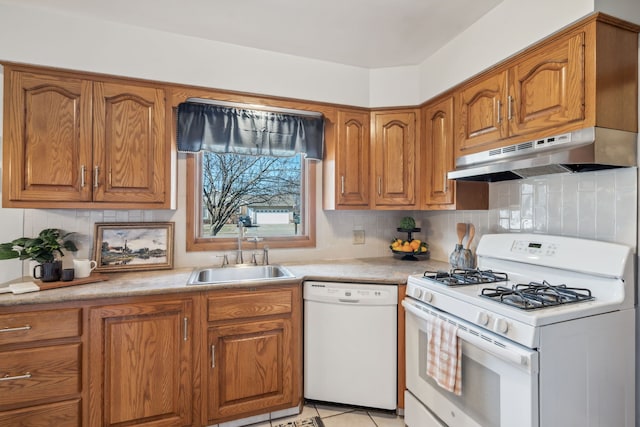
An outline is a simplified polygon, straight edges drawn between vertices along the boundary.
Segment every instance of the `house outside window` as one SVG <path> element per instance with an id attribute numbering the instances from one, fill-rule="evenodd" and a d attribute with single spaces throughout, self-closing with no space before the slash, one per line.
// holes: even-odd
<path id="1" fill-rule="evenodd" d="M 238 223 L 242 222 L 246 238 L 257 237 L 264 239 L 259 243 L 273 248 L 284 247 L 315 247 L 315 162 L 306 160 L 301 154 L 289 157 L 256 156 L 228 153 L 201 152 L 197 154 L 189 154 L 187 160 L 187 202 L 189 219 L 187 223 L 187 251 L 210 250 L 227 250 L 236 248 L 239 229 Z"/>

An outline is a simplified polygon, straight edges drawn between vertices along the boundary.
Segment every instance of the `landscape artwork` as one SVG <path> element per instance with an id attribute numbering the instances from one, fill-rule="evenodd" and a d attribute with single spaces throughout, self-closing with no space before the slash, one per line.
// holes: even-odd
<path id="1" fill-rule="evenodd" d="M 95 231 L 95 258 L 98 264 L 96 270 L 106 272 L 140 270 L 173 269 L 173 245 L 174 223 L 170 222 L 162 223 L 97 223 Z"/>

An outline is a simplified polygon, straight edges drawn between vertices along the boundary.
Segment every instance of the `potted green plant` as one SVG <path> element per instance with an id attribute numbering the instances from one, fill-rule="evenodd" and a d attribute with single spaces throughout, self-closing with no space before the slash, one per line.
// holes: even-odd
<path id="1" fill-rule="evenodd" d="M 41 277 L 43 281 L 55 281 L 59 280 L 62 267 L 62 262 L 56 259 L 58 255 L 64 256 L 63 249 L 74 252 L 78 250 L 75 243 L 68 238 L 72 233 L 61 234 L 64 233 L 59 229 L 43 229 L 36 238 L 21 237 L 10 242 L 0 244 L 0 260 L 17 258 L 21 260 L 31 259 L 42 265 L 42 270 Z M 38 278 L 35 273 L 36 269 L 34 267 L 34 277 Z"/>

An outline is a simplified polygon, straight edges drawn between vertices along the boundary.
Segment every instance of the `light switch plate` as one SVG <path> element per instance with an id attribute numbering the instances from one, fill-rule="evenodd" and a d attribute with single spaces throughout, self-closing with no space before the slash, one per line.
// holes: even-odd
<path id="1" fill-rule="evenodd" d="M 353 230 L 353 243 L 354 245 L 359 244 L 364 244 L 365 242 L 365 231 L 363 230 Z"/>

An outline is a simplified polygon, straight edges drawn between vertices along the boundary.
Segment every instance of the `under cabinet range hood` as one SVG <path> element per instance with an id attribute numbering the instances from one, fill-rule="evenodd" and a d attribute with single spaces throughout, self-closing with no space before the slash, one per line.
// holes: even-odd
<path id="1" fill-rule="evenodd" d="M 492 182 L 526 178 L 551 174 L 591 171 L 612 168 L 637 166 L 637 133 L 596 127 L 592 127 L 557 135 L 537 139 L 486 151 L 462 156 L 456 159 L 456 170 L 447 173 L 448 179 L 457 180 Z"/>

